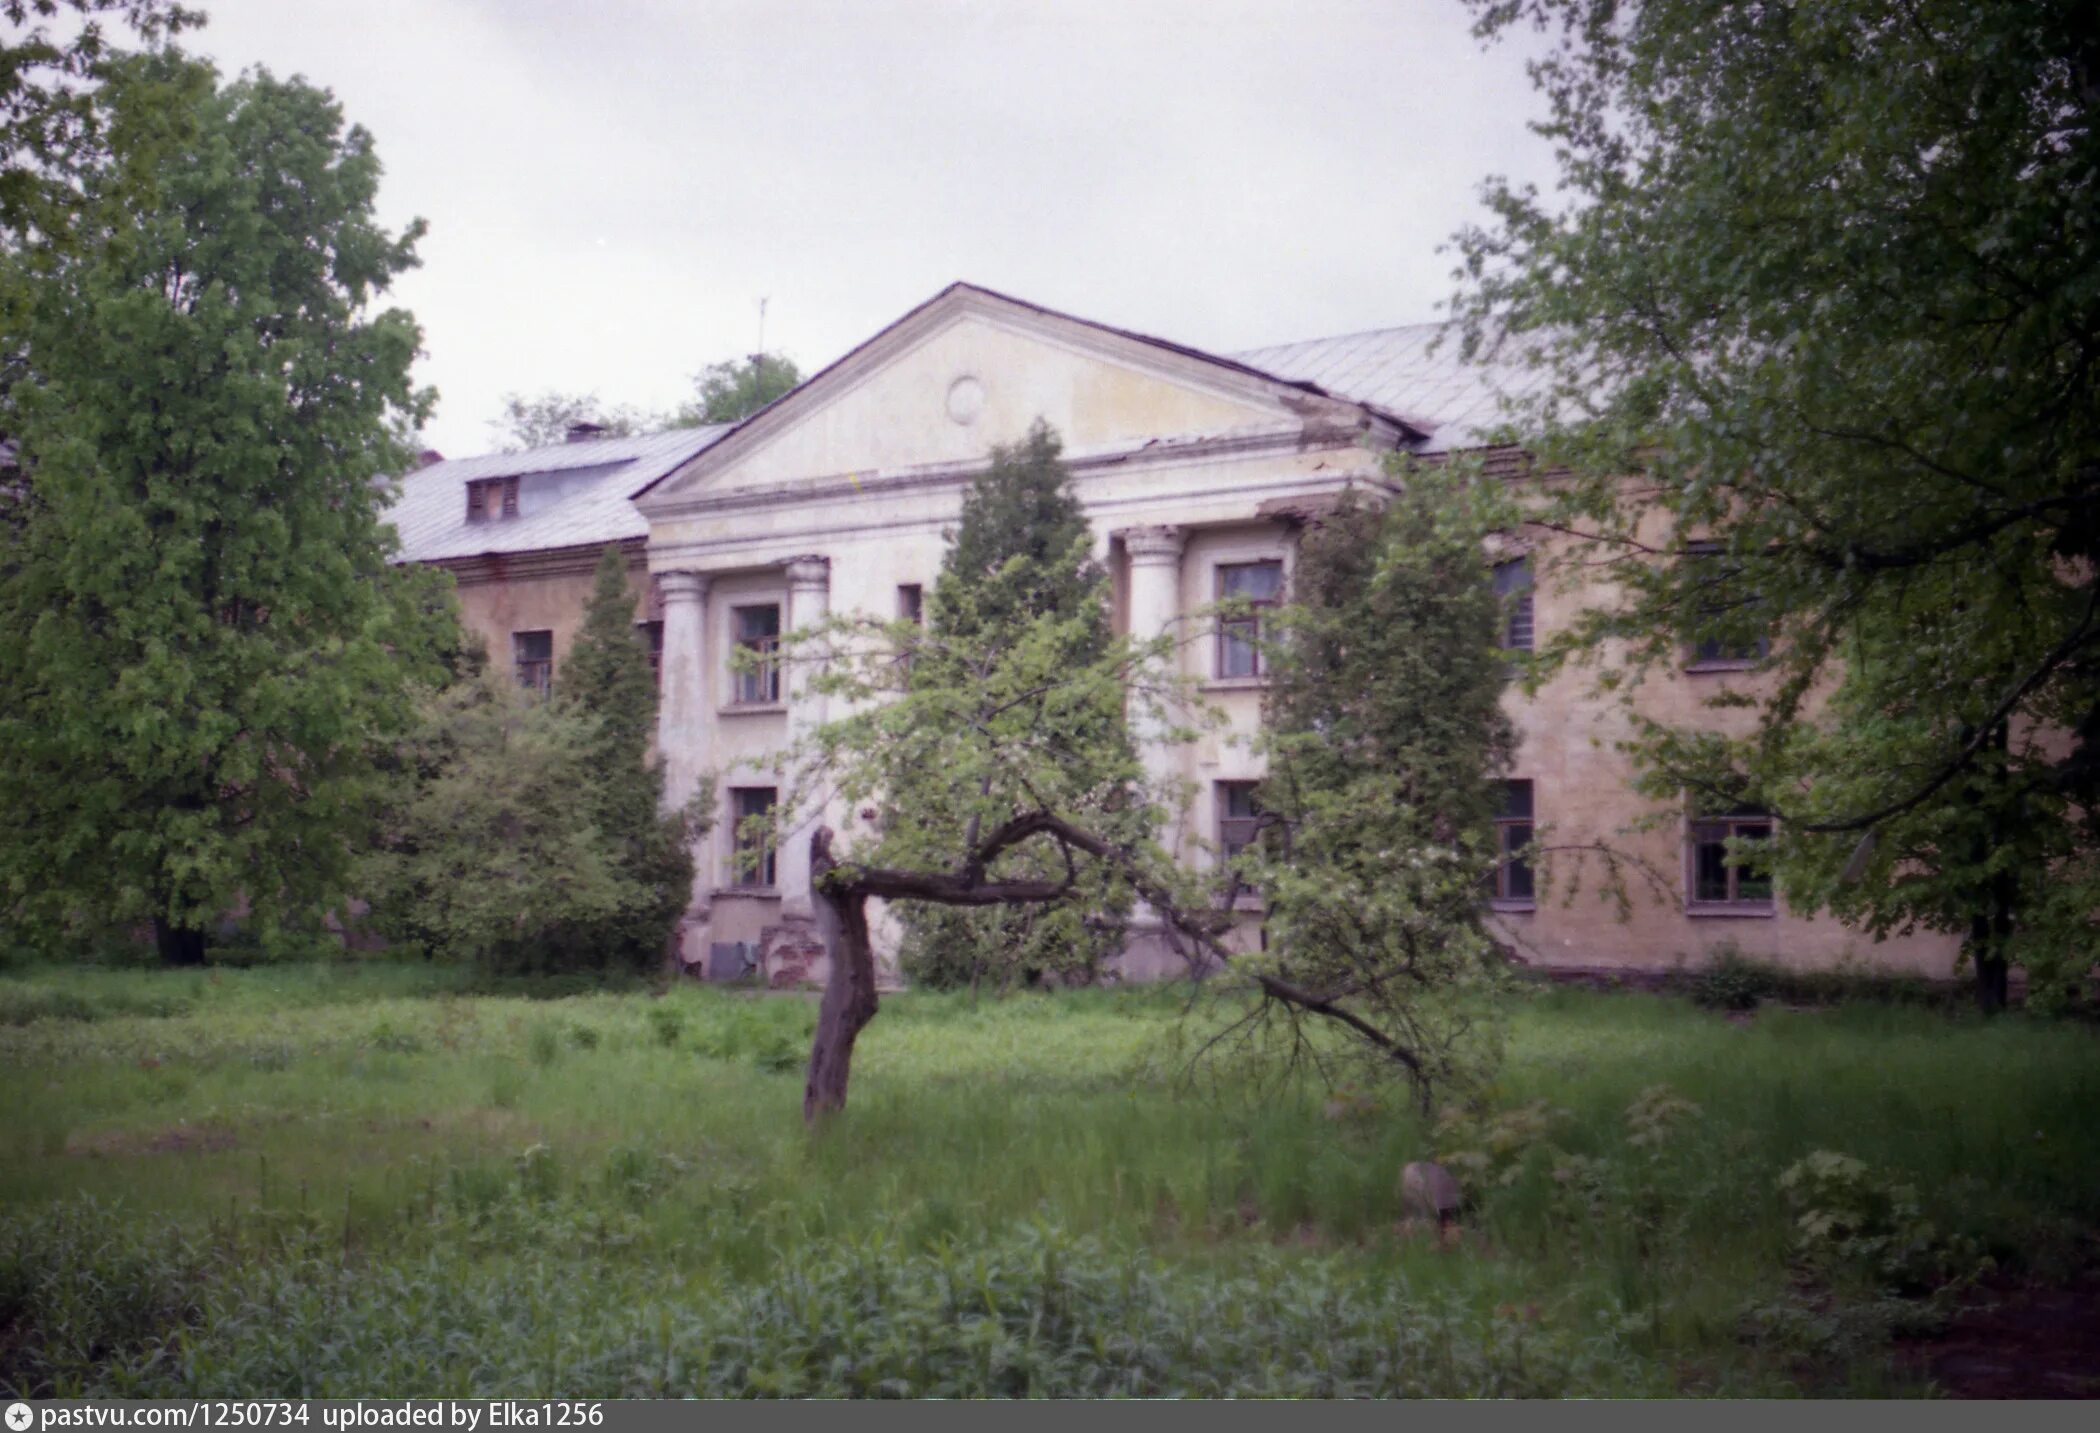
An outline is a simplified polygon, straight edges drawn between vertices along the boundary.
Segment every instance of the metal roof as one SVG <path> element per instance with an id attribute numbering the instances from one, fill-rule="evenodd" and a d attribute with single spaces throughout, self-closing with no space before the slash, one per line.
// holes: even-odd
<path id="1" fill-rule="evenodd" d="M 406 475 L 389 516 L 401 537 L 401 560 L 425 561 L 570 548 L 647 537 L 648 524 L 630 500 L 739 426 L 727 424 L 634 437 L 590 439 L 522 452 L 440 461 Z M 1260 348 L 1231 355 L 1211 355 L 1140 335 L 1129 336 L 1375 408 L 1431 436 L 1421 450 L 1442 451 L 1479 445 L 1502 418 L 1502 398 L 1528 396 L 1547 383 L 1546 372 L 1527 363 L 1534 341 L 1504 339 L 1486 364 L 1467 363 L 1460 357 L 1458 336 L 1447 324 L 1432 323 L 1380 329 Z M 465 486 L 471 480 L 511 476 L 547 480 L 520 485 L 535 497 L 519 517 L 469 523 L 465 516 Z"/>
<path id="2" fill-rule="evenodd" d="M 1335 395 L 1379 408 L 1430 434 L 1424 451 L 1445 451 L 1481 444 L 1502 418 L 1502 399 L 1529 396 L 1548 382 L 1547 371 L 1528 365 L 1535 343 L 1512 337 L 1501 340 L 1488 363 L 1468 363 L 1460 356 L 1460 336 L 1449 324 L 1429 323 L 1381 329 L 1260 348 L 1231 355 L 1236 361 L 1289 378 L 1315 384 Z"/>
<path id="3" fill-rule="evenodd" d="M 426 561 L 596 545 L 647 536 L 647 523 L 630 502 L 633 495 L 711 445 L 734 425 L 725 424 L 632 437 L 591 439 L 531 450 L 435 462 L 404 476 L 388 517 L 401 537 L 401 561 Z M 542 508 L 513 518 L 468 523 L 464 488 L 473 479 L 510 477 L 551 479 L 547 486 L 556 490 Z"/>

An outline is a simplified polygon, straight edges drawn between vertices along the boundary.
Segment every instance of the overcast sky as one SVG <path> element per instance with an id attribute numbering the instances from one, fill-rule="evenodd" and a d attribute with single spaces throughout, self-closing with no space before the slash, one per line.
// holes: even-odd
<path id="1" fill-rule="evenodd" d="M 387 173 L 380 204 L 387 221 L 428 220 L 422 266 L 395 291 L 424 326 L 423 379 L 441 392 L 426 441 L 453 456 L 486 450 L 506 391 L 592 391 L 607 402 L 670 408 L 704 363 L 749 353 L 758 341 L 758 299 L 769 299 L 764 342 L 813 372 L 955 278 L 1188 344 L 1222 351 L 1432 318 L 1452 288 L 1448 235 L 1478 214 L 1477 183 L 1491 171 L 1548 184 L 1551 152 L 1523 124 L 1538 111 L 1516 51 L 1480 48 L 1461 0 L 1273 0 L 756 0 L 200 0 L 212 22 L 189 42 L 231 74 L 255 62 L 329 87 L 376 139 Z"/>

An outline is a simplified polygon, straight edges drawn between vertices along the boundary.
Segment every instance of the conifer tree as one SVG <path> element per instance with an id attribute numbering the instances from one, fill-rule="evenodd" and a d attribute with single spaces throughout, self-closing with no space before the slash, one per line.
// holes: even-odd
<path id="1" fill-rule="evenodd" d="M 577 795 L 606 844 L 615 868 L 632 886 L 619 916 L 596 929 L 578 932 L 579 942 L 606 966 L 640 967 L 659 956 L 690 896 L 693 866 L 681 817 L 661 813 L 664 787 L 662 768 L 649 752 L 656 725 L 657 698 L 654 679 L 634 621 L 638 598 L 628 581 L 625 556 L 617 545 L 609 545 L 601 556 L 581 630 L 557 679 L 556 697 L 592 719 L 583 762 L 587 785 Z"/>
<path id="2" fill-rule="evenodd" d="M 1070 484 L 1057 435 L 1040 419 L 1020 444 L 994 448 L 989 465 L 968 491 L 929 605 L 930 642 L 909 673 L 913 689 L 928 691 L 973 681 L 967 662 L 989 649 L 1017 642 L 1040 620 L 1056 624 L 1075 670 L 1098 662 L 1111 646 L 1104 573 L 1092 556 L 1091 529 Z M 974 909 L 920 905 L 904 907 L 903 969 L 918 983 L 940 986 L 1039 979 L 1049 973 L 1086 979 L 1121 946 L 1127 901 L 1094 892 L 1107 903 L 1091 909 L 1085 899 Z M 1081 748 L 1103 738 L 1129 750 L 1121 704 L 1100 703 L 1095 711 L 1065 714 L 1085 727 L 1073 736 Z"/>

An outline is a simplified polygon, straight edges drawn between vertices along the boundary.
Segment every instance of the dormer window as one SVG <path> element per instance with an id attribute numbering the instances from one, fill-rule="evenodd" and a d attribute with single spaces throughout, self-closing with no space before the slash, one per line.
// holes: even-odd
<path id="1" fill-rule="evenodd" d="M 517 517 L 518 513 L 518 477 L 506 477 L 471 480 L 466 485 L 466 521 L 474 523 Z"/>

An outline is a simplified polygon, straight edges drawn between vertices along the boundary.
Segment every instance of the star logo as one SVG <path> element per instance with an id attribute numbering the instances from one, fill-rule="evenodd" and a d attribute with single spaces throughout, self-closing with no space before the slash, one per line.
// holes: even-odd
<path id="1" fill-rule="evenodd" d="M 22 1402 L 15 1402 L 8 1406 L 5 1413 L 6 1427 L 13 1433 L 24 1433 L 34 1423 L 34 1415 L 30 1406 Z"/>

